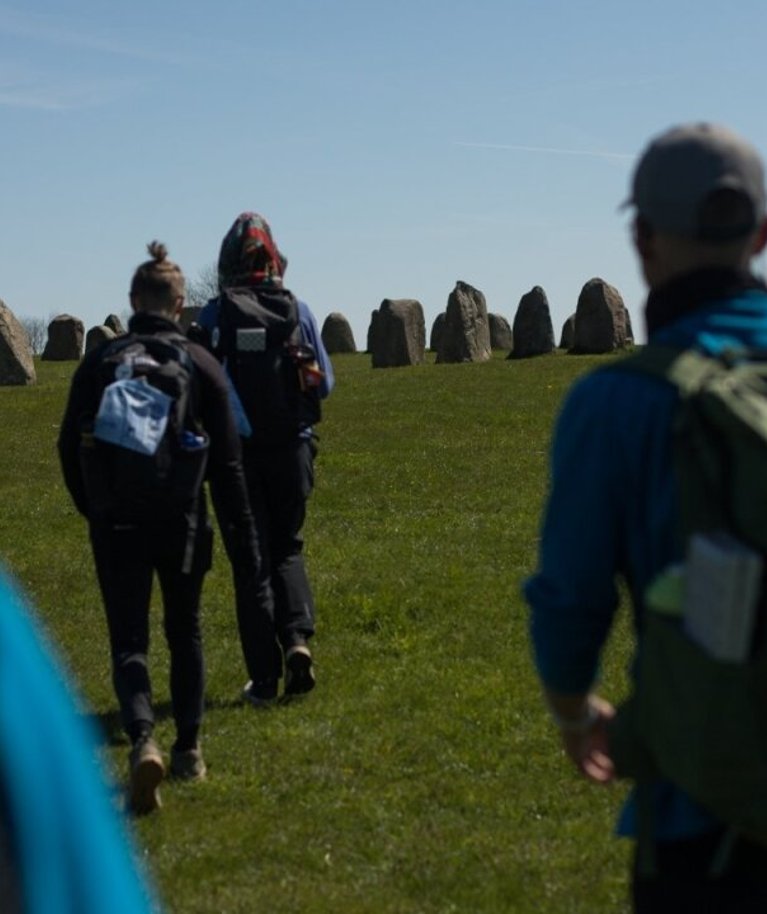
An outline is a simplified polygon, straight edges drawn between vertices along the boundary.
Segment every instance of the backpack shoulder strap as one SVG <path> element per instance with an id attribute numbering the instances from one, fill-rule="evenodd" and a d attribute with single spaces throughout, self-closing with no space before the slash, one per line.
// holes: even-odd
<path id="1" fill-rule="evenodd" d="M 677 388 L 681 396 L 685 397 L 694 394 L 711 378 L 721 374 L 740 361 L 753 359 L 757 354 L 745 349 L 736 351 L 730 350 L 714 357 L 694 348 L 681 349 L 669 346 L 660 346 L 648 345 L 639 351 L 617 362 L 610 368 L 641 373 L 666 382 Z"/>
<path id="2" fill-rule="evenodd" d="M 188 349 L 189 339 L 179 331 L 163 331 L 154 337 L 175 348 L 179 363 L 186 372 L 189 378 L 188 385 L 184 390 L 178 405 L 178 414 L 182 420 L 196 427 L 200 420 L 200 385 L 199 376 L 193 359 Z"/>
<path id="3" fill-rule="evenodd" d="M 107 342 L 101 351 L 100 359 L 105 360 L 114 356 L 135 342 L 137 338 L 135 334 L 126 333 Z"/>
<path id="4" fill-rule="evenodd" d="M 147 354 L 161 363 L 160 373 L 166 378 L 175 377 L 175 395 L 177 399 L 175 412 L 182 424 L 187 424 L 188 419 L 194 427 L 199 423 L 199 380 L 195 365 L 188 348 L 189 339 L 178 330 L 164 330 L 156 333 L 143 334 L 131 333 L 113 343 L 104 356 L 113 359 L 118 356 L 120 352 L 133 346 L 142 347 Z M 156 384 L 168 392 L 172 392 L 166 386 L 167 381 Z"/>
<path id="5" fill-rule="evenodd" d="M 164 330 L 154 334 L 138 335 L 133 335 L 133 339 L 139 340 L 150 345 L 155 341 L 159 341 L 166 344 L 172 345 L 181 350 L 188 356 L 188 346 L 189 340 L 182 332 L 175 330 Z"/>

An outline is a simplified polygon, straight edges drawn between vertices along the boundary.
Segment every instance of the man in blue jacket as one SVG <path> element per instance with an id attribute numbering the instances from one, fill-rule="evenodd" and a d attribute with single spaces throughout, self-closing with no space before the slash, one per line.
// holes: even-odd
<path id="1" fill-rule="evenodd" d="M 243 458 L 250 503 L 254 515 L 262 557 L 261 573 L 256 581 L 231 547 L 225 526 L 221 529 L 232 566 L 240 638 L 249 678 L 242 696 L 256 707 L 273 702 L 284 670 L 286 697 L 306 693 L 316 685 L 312 657 L 308 644 L 315 631 L 315 605 L 305 566 L 302 531 L 308 498 L 313 488 L 316 441 L 314 426 L 320 417 L 320 401 L 329 395 L 334 383 L 333 369 L 310 309 L 283 285 L 287 260 L 278 249 L 266 220 L 255 212 L 241 213 L 223 239 L 218 264 L 220 295 L 206 304 L 198 320 L 213 352 L 222 360 L 231 383 L 230 394 L 243 442 Z M 218 504 L 216 488 L 212 488 L 213 501 Z"/>
<path id="2" fill-rule="evenodd" d="M 558 724 L 566 753 L 581 772 L 595 783 L 608 783 L 615 776 L 607 739 L 607 725 L 615 709 L 594 692 L 600 656 L 618 606 L 617 578 L 624 578 L 631 597 L 636 631 L 641 632 L 644 592 L 655 576 L 680 557 L 675 537 L 675 480 L 672 468 L 671 427 L 676 395 L 672 387 L 637 373 L 602 368 L 578 381 L 567 396 L 556 426 L 551 459 L 551 485 L 544 516 L 538 571 L 524 586 L 531 609 L 531 631 L 536 665 L 554 721 Z M 653 139 L 638 162 L 628 203 L 634 209 L 633 242 L 649 292 L 645 314 L 649 345 L 698 348 L 712 355 L 733 344 L 767 348 L 767 287 L 749 271 L 750 260 L 766 246 L 764 167 L 757 152 L 745 140 L 718 125 L 692 124 L 674 128 Z M 672 784 L 661 782 L 653 786 L 657 872 L 645 876 L 635 864 L 632 889 L 636 912 L 767 911 L 767 850 L 741 839 L 732 851 L 725 873 L 711 877 L 711 866 L 725 828 Z M 620 817 L 619 833 L 636 836 L 636 808 L 632 797 Z"/>

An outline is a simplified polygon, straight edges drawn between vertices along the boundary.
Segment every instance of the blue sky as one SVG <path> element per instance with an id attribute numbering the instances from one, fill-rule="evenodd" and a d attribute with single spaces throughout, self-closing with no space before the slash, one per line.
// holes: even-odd
<path id="1" fill-rule="evenodd" d="M 632 164 L 649 137 L 676 122 L 704 119 L 727 123 L 767 154 L 767 126 L 763 98 L 767 5 L 763 1 L 645 0 L 641 4 L 602 0 L 386 0 L 227 0 L 227 4 L 175 0 L 114 4 L 85 0 L 7 4 L 0 2 L 0 171 L 2 182 L 0 297 L 19 317 L 74 313 L 89 327 L 126 308 L 129 278 L 152 238 L 160 238 L 191 278 L 216 259 L 221 238 L 239 211 L 263 212 L 289 260 L 288 285 L 311 305 L 320 323 L 331 310 L 346 314 L 362 349 L 371 311 L 385 298 L 416 297 L 424 306 L 428 332 L 458 278 L 484 291 L 490 309 L 513 319 L 520 297 L 536 284 L 547 290 L 557 337 L 586 280 L 599 275 L 621 291 L 641 339 L 643 288 L 628 244 L 627 217 L 616 210 L 627 191 Z"/>

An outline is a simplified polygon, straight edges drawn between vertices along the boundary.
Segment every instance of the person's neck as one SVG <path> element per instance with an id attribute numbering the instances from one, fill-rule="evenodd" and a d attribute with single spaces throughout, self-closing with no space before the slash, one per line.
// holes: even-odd
<path id="1" fill-rule="evenodd" d="M 743 274 L 749 271 L 750 261 L 749 256 L 735 257 L 731 254 L 727 256 L 716 256 L 716 252 L 703 255 L 699 252 L 685 252 L 673 251 L 674 256 L 660 257 L 645 265 L 645 272 L 651 292 L 656 289 L 660 289 L 680 278 L 693 274 L 706 271 Z"/>
<path id="2" fill-rule="evenodd" d="M 717 299 L 729 298 L 749 289 L 766 289 L 764 282 L 745 268 L 708 265 L 675 275 L 662 284 L 652 286 L 647 299 L 645 315 L 648 337 L 661 328 Z"/>

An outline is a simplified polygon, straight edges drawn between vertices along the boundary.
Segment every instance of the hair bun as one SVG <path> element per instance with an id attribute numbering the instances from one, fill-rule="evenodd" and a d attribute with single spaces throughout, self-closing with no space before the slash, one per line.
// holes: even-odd
<path id="1" fill-rule="evenodd" d="M 156 240 L 154 240 L 147 245 L 147 250 L 150 255 L 158 264 L 161 263 L 167 259 L 168 252 L 166 246 L 162 243 Z"/>

